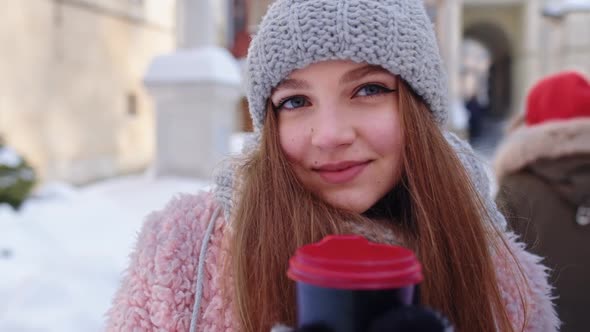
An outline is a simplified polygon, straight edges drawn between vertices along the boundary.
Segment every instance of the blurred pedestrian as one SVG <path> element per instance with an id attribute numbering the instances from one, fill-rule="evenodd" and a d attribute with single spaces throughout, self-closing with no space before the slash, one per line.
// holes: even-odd
<path id="1" fill-rule="evenodd" d="M 486 110 L 479 102 L 478 98 L 475 96 L 466 101 L 465 106 L 469 113 L 468 129 L 468 133 L 469 141 L 472 143 L 481 137 L 483 124 L 484 119 Z"/>
<path id="2" fill-rule="evenodd" d="M 590 282 L 590 83 L 581 74 L 567 71 L 550 76 L 539 81 L 528 94 L 525 112 L 515 118 L 512 127 L 497 153 L 494 166 L 499 181 L 498 204 L 504 207 L 510 225 L 531 251 L 545 258 L 545 263 L 552 269 L 551 282 L 556 288 L 555 292 L 558 313 L 563 323 L 561 331 L 587 331 L 590 327 Z"/>
<path id="3" fill-rule="evenodd" d="M 469 141 L 472 143 L 481 137 L 485 119 L 488 109 L 489 101 L 488 82 L 490 73 L 491 59 L 491 55 L 488 49 L 480 42 L 471 38 L 467 38 L 462 41 L 461 52 L 460 89 L 461 98 L 463 99 L 465 108 L 468 112 L 468 133 Z"/>
<path id="4" fill-rule="evenodd" d="M 420 291 L 421 303 L 444 314 L 459 331 L 553 331 L 558 324 L 548 292 L 545 267 L 538 263 L 539 258 L 523 250 L 510 233 L 505 232 L 505 221 L 487 192 L 489 185 L 481 164 L 464 142 L 444 130 L 447 113 L 447 89 L 434 31 L 421 0 L 276 0 L 270 7 L 248 51 L 248 99 L 256 136 L 243 156 L 220 171 L 214 192 L 177 198 L 163 211 L 151 215 L 144 226 L 124 280 L 108 316 L 108 331 L 162 330 L 177 331 L 245 331 L 252 332 L 268 331 L 275 323 L 296 324 L 294 284 L 286 276 L 288 260 L 299 246 L 317 241 L 329 234 L 358 233 L 376 242 L 402 244 L 417 253 L 426 273 Z"/>

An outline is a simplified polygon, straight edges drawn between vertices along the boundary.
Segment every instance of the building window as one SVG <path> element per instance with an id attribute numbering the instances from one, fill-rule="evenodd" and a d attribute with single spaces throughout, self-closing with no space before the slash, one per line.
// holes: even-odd
<path id="1" fill-rule="evenodd" d="M 138 112 L 137 101 L 137 96 L 135 93 L 131 92 L 127 94 L 126 98 L 126 102 L 127 114 L 131 116 L 136 116 Z"/>

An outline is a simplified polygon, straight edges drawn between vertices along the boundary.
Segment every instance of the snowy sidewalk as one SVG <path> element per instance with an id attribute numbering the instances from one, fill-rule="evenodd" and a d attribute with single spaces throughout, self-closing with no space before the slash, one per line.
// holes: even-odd
<path id="1" fill-rule="evenodd" d="M 45 187 L 16 214 L 7 205 L 0 205 L 0 331 L 17 332 L 34 331 L 38 332 L 103 331 L 103 316 L 120 281 L 121 274 L 128 263 L 128 257 L 144 218 L 149 212 L 160 209 L 177 193 L 195 193 L 207 187 L 208 183 L 191 179 L 173 178 L 151 179 L 145 176 L 133 176 L 106 181 L 80 189 L 59 185 Z"/>

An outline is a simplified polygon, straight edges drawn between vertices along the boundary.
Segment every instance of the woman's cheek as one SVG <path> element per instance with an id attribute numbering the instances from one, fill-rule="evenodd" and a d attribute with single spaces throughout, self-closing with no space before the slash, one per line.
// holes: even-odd
<path id="1" fill-rule="evenodd" d="M 305 150 L 305 139 L 302 134 L 304 134 L 295 128 L 288 126 L 284 126 L 280 131 L 280 144 L 283 151 L 289 160 L 294 161 L 301 161 L 303 157 L 303 153 Z"/>

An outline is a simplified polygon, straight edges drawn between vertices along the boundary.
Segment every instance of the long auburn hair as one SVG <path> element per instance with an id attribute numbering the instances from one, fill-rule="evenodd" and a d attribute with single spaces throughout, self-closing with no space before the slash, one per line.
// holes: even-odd
<path id="1" fill-rule="evenodd" d="M 404 140 L 402 179 L 396 189 L 401 219 L 389 225 L 403 241 L 404 245 L 415 251 L 423 267 L 425 278 L 421 288 L 421 302 L 441 312 L 450 319 L 458 331 L 514 331 L 506 311 L 498 286 L 491 251 L 511 252 L 492 224 L 481 199 L 474 188 L 462 164 L 430 115 L 427 107 L 405 82 L 399 80 L 399 109 Z M 294 326 L 296 322 L 295 284 L 285 276 L 289 258 L 299 246 L 318 241 L 328 234 L 340 234 L 344 232 L 343 221 L 362 224 L 369 221 L 361 215 L 332 207 L 304 187 L 298 180 L 279 143 L 277 115 L 270 108 L 267 113 L 259 147 L 248 156 L 241 171 L 237 207 L 232 215 L 231 259 L 226 267 L 233 276 L 233 294 L 236 312 L 243 331 L 252 332 L 269 331 L 272 325 L 280 322 Z M 523 312 L 525 310 L 524 298 L 521 294 Z"/>

